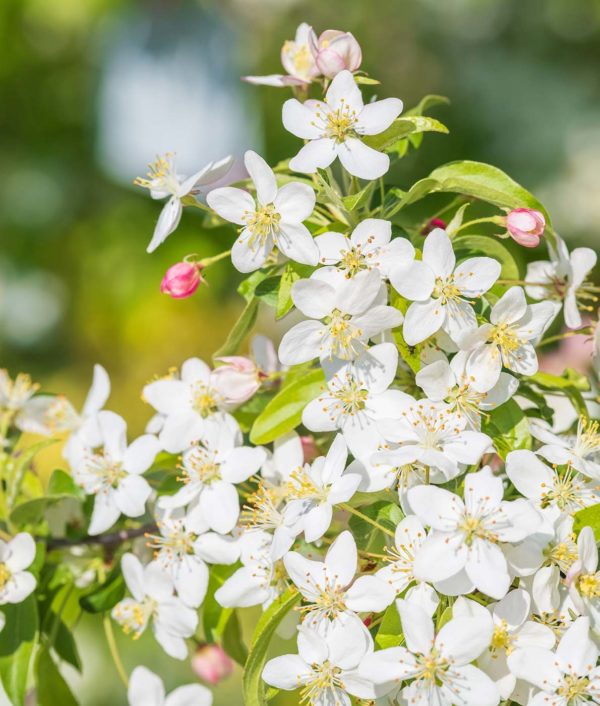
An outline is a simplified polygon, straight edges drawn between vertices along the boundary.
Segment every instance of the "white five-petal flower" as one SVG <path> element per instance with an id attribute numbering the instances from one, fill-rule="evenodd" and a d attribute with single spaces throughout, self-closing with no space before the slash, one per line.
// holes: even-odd
<path id="1" fill-rule="evenodd" d="M 233 187 L 218 188 L 208 194 L 207 203 L 220 217 L 243 227 L 233 246 L 231 255 L 234 266 L 241 272 L 251 272 L 263 266 L 275 247 L 292 260 L 309 265 L 317 265 L 319 256 L 318 247 L 303 222 L 311 215 L 315 204 L 315 194 L 309 185 L 298 182 L 290 182 L 278 188 L 274 172 L 260 156 L 252 151 L 246 151 L 244 161 L 256 189 L 256 201 L 247 191 Z"/>
<path id="2" fill-rule="evenodd" d="M 405 341 L 412 346 L 422 342 L 442 329 L 456 342 L 470 330 L 478 327 L 472 302 L 491 288 L 500 275 L 501 267 L 499 261 L 486 257 L 469 258 L 456 267 L 456 259 L 450 239 L 443 229 L 435 229 L 427 237 L 424 244 L 422 260 L 416 260 L 409 265 L 392 269 L 390 279 L 395 289 L 403 296 L 413 302 L 406 312 L 403 330 Z"/>
<path id="3" fill-rule="evenodd" d="M 151 253 L 177 228 L 183 210 L 182 199 L 187 196 L 192 196 L 209 191 L 211 186 L 223 178 L 231 168 L 233 159 L 230 155 L 219 161 L 210 163 L 190 177 L 181 176 L 176 171 L 174 154 L 168 153 L 149 165 L 150 170 L 146 178 L 137 177 L 135 184 L 149 189 L 153 199 L 169 198 L 160 215 L 147 251 Z"/>
<path id="4" fill-rule="evenodd" d="M 284 103 L 282 117 L 285 128 L 293 134 L 309 141 L 290 162 L 290 170 L 313 174 L 319 168 L 326 168 L 338 157 L 346 170 L 351 174 L 360 178 L 372 180 L 380 177 L 389 170 L 389 156 L 370 147 L 361 140 L 362 136 L 379 134 L 389 127 L 402 111 L 403 105 L 401 99 L 391 98 L 364 104 L 361 93 L 350 70 L 343 70 L 336 75 L 329 87 L 324 101 L 311 100 L 301 103 L 293 98 Z"/>
<path id="5" fill-rule="evenodd" d="M 193 706 L 211 706 L 213 699 L 212 694 L 209 689 L 199 684 L 191 684 L 178 687 L 167 696 L 162 679 L 144 666 L 137 666 L 131 674 L 128 687 L 128 706 Z"/>
<path id="6" fill-rule="evenodd" d="M 8 541 L 0 540 L 0 605 L 20 603 L 28 597 L 35 589 L 37 583 L 33 574 L 26 570 L 34 561 L 36 550 L 35 543 L 31 535 L 27 533 L 19 533 Z"/>
<path id="7" fill-rule="evenodd" d="M 157 438 L 151 434 L 142 435 L 127 446 L 126 423 L 119 415 L 109 411 L 100 411 L 97 416 L 99 435 L 99 448 L 87 448 L 73 468 L 74 479 L 80 484 L 86 493 L 95 496 L 94 507 L 88 531 L 89 535 L 97 535 L 109 529 L 118 519 L 121 514 L 130 517 L 139 517 L 145 512 L 145 504 L 151 493 L 151 487 L 142 475 L 152 464 L 160 448 Z"/>

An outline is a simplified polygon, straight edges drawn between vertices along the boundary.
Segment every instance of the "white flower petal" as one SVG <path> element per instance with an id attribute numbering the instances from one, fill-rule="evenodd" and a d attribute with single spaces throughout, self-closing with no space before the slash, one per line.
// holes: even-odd
<path id="1" fill-rule="evenodd" d="M 296 156 L 289 161 L 289 168 L 293 171 L 312 174 L 316 172 L 318 168 L 326 168 L 336 159 L 335 143 L 332 138 L 321 138 L 312 140 L 302 147 Z"/>
<path id="2" fill-rule="evenodd" d="M 362 179 L 372 180 L 377 179 L 385 174 L 389 169 L 390 161 L 389 156 L 370 147 L 357 138 L 347 138 L 342 142 L 335 145 L 336 153 L 345 169 L 352 175 Z"/>
<path id="3" fill-rule="evenodd" d="M 277 195 L 277 186 L 275 176 L 273 171 L 268 165 L 265 160 L 254 151 L 248 150 L 244 156 L 244 162 L 247 170 L 255 186 L 258 202 L 262 206 L 272 203 Z"/>
<path id="4" fill-rule="evenodd" d="M 247 192 L 241 189 L 233 187 L 223 187 L 214 189 L 207 194 L 206 199 L 209 206 L 220 216 L 225 220 L 240 225 L 245 225 L 247 215 L 254 213 L 256 209 L 256 205 L 251 195 Z"/>
<path id="5" fill-rule="evenodd" d="M 401 100 L 397 98 L 388 98 L 381 100 L 372 102 L 365 105 L 359 116 L 358 124 L 361 134 L 370 135 L 375 135 L 387 129 L 398 116 L 402 112 L 403 104 Z"/>

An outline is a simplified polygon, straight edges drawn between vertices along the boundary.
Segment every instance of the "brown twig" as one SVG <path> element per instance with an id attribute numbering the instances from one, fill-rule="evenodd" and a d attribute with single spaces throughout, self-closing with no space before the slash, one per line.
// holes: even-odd
<path id="1" fill-rule="evenodd" d="M 143 536 L 147 533 L 151 533 L 157 531 L 157 526 L 154 522 L 138 528 L 126 530 L 121 530 L 116 532 L 103 534 L 95 536 L 89 536 L 76 540 L 64 538 L 50 539 L 47 544 L 48 551 L 49 550 L 74 546 L 91 545 L 99 544 L 105 546 L 113 546 L 138 537 Z"/>

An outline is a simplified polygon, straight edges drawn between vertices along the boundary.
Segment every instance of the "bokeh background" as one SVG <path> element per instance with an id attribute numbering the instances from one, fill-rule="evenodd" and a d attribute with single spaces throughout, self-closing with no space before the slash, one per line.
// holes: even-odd
<path id="1" fill-rule="evenodd" d="M 202 231 L 199 213 L 186 211 L 178 231 L 152 256 L 144 253 L 161 206 L 131 184 L 158 152 L 176 151 L 181 170 L 190 174 L 208 161 L 254 148 L 272 164 L 292 154 L 298 143 L 281 125 L 280 110 L 286 91 L 241 83 L 239 75 L 279 72 L 279 49 L 301 20 L 311 23 L 318 32 L 331 27 L 354 32 L 364 50 L 363 70 L 382 81 L 381 94 L 401 97 L 409 108 L 428 92 L 450 96 L 452 104 L 435 112 L 450 128 L 452 136 L 428 135 L 421 149 L 407 157 L 393 176 L 402 187 L 427 174 L 436 165 L 456 158 L 494 162 L 536 194 L 546 205 L 557 228 L 570 245 L 599 245 L 600 203 L 597 186 L 600 169 L 600 1 L 591 0 L 247 0 L 1 0 L 0 13 L 0 367 L 30 372 L 47 390 L 67 393 L 77 405 L 84 397 L 95 361 L 108 368 L 114 385 L 109 407 L 127 417 L 133 434 L 140 433 L 150 413 L 138 396 L 145 381 L 194 354 L 207 358 L 222 342 L 242 306 L 235 292 L 238 279 L 227 261 L 210 268 L 209 285 L 190 300 L 174 301 L 158 292 L 163 271 L 187 253 L 215 254 L 229 247 L 234 233 L 225 229 Z M 84 706 L 120 705 L 126 703 L 101 635 L 84 623 L 78 634 L 87 667 L 83 679 L 68 673 Z M 190 676 L 189 671 L 154 648 L 151 638 L 135 643 L 120 641 L 128 668 L 142 661 L 165 675 L 169 687 Z M 238 674 L 216 690 L 216 705 L 240 705 Z M 266 317 L 259 326 L 268 333 L 272 324 Z"/>

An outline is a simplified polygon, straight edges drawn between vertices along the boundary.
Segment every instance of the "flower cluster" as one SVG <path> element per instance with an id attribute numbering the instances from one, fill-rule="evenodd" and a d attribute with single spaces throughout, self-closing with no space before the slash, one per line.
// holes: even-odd
<path id="1" fill-rule="evenodd" d="M 249 77 L 252 82 L 293 87 L 296 97 L 283 103 L 282 124 L 305 143 L 286 166 L 274 169 L 253 150 L 243 156 L 248 177 L 235 185 L 221 183 L 232 161 L 228 158 L 185 179 L 176 173 L 172 155 L 158 160 L 148 180 L 138 180 L 156 198 L 167 197 L 149 251 L 175 230 L 184 206 L 200 207 L 209 223 L 228 221 L 239 228 L 231 250 L 203 261 L 191 256 L 168 270 L 160 288 L 178 299 L 193 294 L 210 262 L 230 256 L 234 267 L 247 276 L 239 289 L 248 302 L 234 332 L 210 365 L 195 357 L 146 384 L 141 395 L 153 412 L 144 434 L 128 443 L 126 421 L 105 408 L 111 385 L 100 365 L 81 413 L 63 397 L 41 394 L 28 377 L 0 375 L 4 539 L 0 542 L 0 605 L 27 602 L 40 585 L 40 606 L 61 605 L 76 590 L 82 609 L 103 614 L 111 646 L 113 621 L 135 639 L 149 629 L 169 657 L 190 660 L 194 671 L 212 684 L 231 672 L 230 656 L 246 667 L 245 702 L 265 705 L 265 689 L 298 690 L 300 703 L 327 706 L 357 703 L 482 706 L 600 703 L 600 576 L 595 532 L 600 534 L 600 430 L 589 393 L 597 381 L 567 370 L 561 377 L 539 371 L 543 346 L 571 333 L 546 334 L 559 325 L 593 335 L 598 356 L 598 325 L 585 323 L 599 289 L 587 280 L 597 258 L 587 247 L 569 251 L 535 198 L 494 167 L 470 162 L 446 165 L 405 192 L 388 189 L 383 177 L 424 131 L 445 132 L 445 127 L 416 108 L 401 117 L 400 99 L 364 100 L 360 48 L 351 34 L 328 30 L 319 37 L 305 24 L 281 53 L 287 76 Z M 70 472 L 56 471 L 45 493 L 14 447 L 18 430 L 67 439 L 63 453 Z M 160 678 L 141 665 L 128 678 L 115 655 L 131 704 L 211 704 L 211 693 L 199 684 L 180 687 L 167 697 Z M 237 352 L 260 306 L 273 307 L 278 318 L 297 312 L 277 348 L 265 336 L 254 336 L 249 357 Z M 249 659 L 241 642 L 237 611 L 254 606 L 263 608 Z M 404 208 L 439 191 L 459 194 L 423 221 Z M 513 248 L 536 246 L 545 239 L 550 259 L 531 262 L 522 275 Z M 275 631 L 296 645 L 291 653 L 264 659 Z M 561 396 L 571 416 L 566 428 L 552 397 Z M 459 178 L 476 170 L 495 188 L 478 189 L 478 181 Z M 493 213 L 468 221 L 464 212 L 474 204 Z M 50 616 L 41 649 L 59 634 Z M 322 98 L 307 97 L 312 83 L 324 89 Z M 471 234 L 481 224 L 485 235 Z"/>

